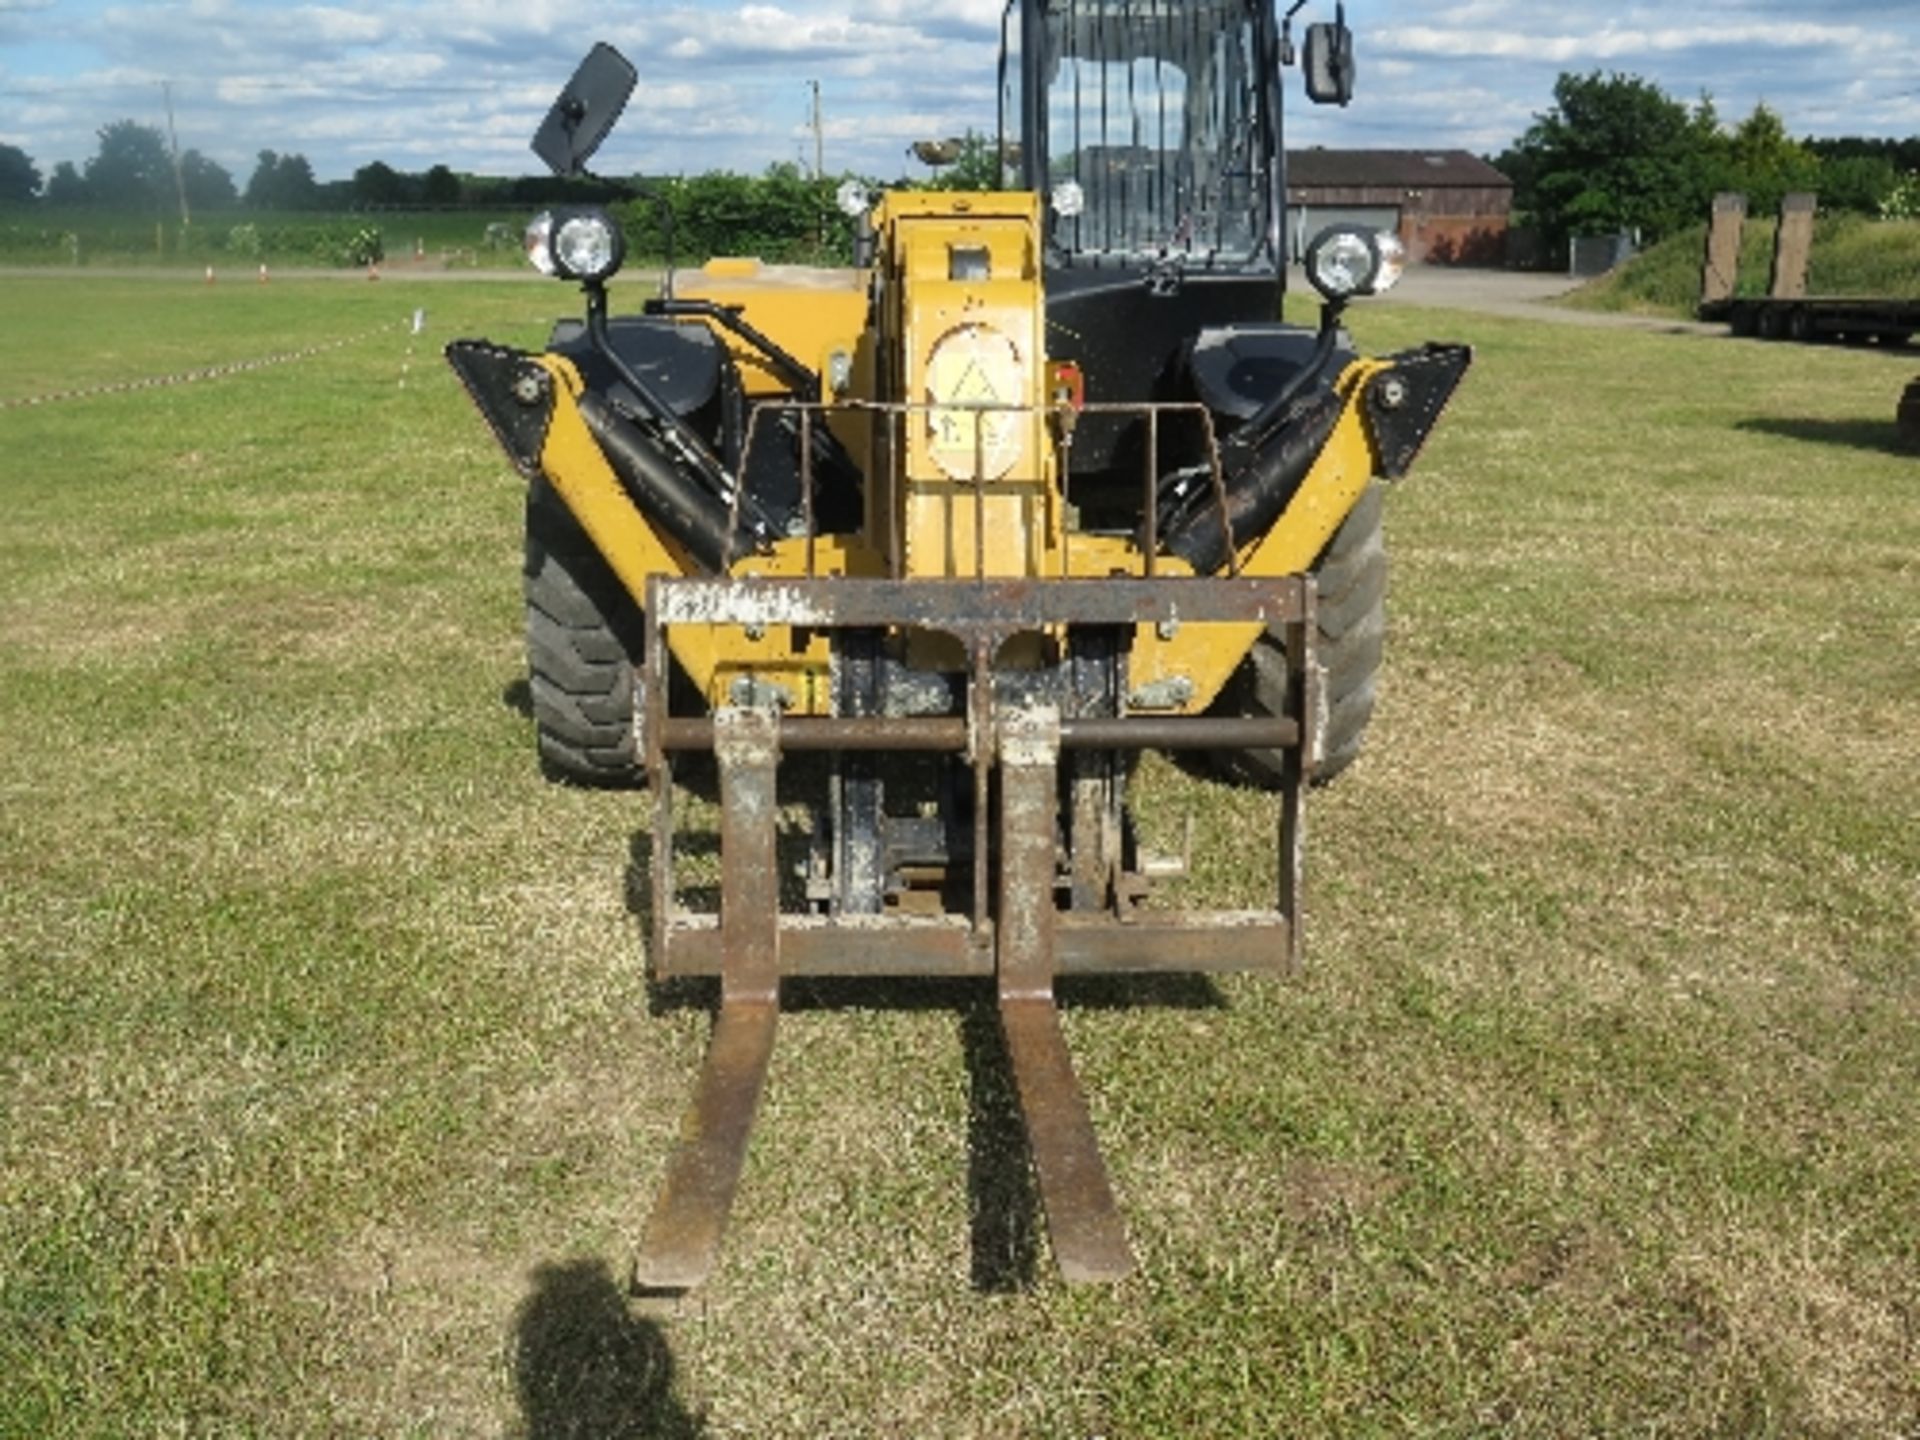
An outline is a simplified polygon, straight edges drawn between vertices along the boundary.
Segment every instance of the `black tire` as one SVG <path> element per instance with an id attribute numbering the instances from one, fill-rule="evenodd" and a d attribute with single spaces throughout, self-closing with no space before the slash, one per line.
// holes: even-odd
<path id="1" fill-rule="evenodd" d="M 534 481 L 527 500 L 523 575 L 529 691 L 542 769 L 550 779 L 593 786 L 633 787 L 644 778 L 643 760 L 637 744 L 642 645 L 641 611 L 562 501 L 544 481 Z"/>
<path id="2" fill-rule="evenodd" d="M 1920 377 L 1916 377 L 1905 389 L 1897 408 L 1896 421 L 1899 435 L 1908 448 L 1920 451 Z"/>
<path id="3" fill-rule="evenodd" d="M 1388 566 L 1383 527 L 1384 482 L 1376 480 L 1370 484 L 1312 568 L 1318 582 L 1317 655 L 1326 707 L 1320 764 L 1312 783 L 1328 784 L 1357 758 L 1374 708 L 1377 676 L 1383 653 Z M 1284 631 L 1276 627 L 1259 637 L 1212 707 L 1215 714 L 1263 717 L 1287 713 L 1291 708 Z M 1225 779 L 1256 788 L 1277 789 L 1283 779 L 1283 755 L 1278 749 L 1218 752 L 1210 758 Z"/>

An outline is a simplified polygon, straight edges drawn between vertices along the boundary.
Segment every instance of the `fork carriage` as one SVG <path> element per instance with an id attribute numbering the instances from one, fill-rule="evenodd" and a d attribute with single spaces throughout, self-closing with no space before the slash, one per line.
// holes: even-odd
<path id="1" fill-rule="evenodd" d="M 678 1153 L 647 1230 L 636 1275 L 646 1288 L 683 1289 L 706 1277 L 729 1208 L 774 1040 L 782 976 L 992 976 L 1056 1259 L 1068 1280 L 1117 1279 L 1133 1262 L 1059 1025 L 1053 985 L 1061 973 L 1287 969 L 1300 961 L 1301 812 L 1316 691 L 1311 657 L 1312 581 L 1295 577 L 1158 581 L 653 580 L 647 604 L 649 658 L 667 654 L 666 632 L 678 625 L 796 626 L 833 632 L 838 655 L 873 654 L 875 637 L 907 626 L 951 637 L 970 659 L 961 715 L 890 716 L 853 702 L 843 714 L 783 719 L 775 707 L 728 706 L 696 718 L 669 715 L 664 660 L 652 660 L 645 731 L 654 804 L 652 960 L 657 976 L 718 975 L 722 994 L 708 1059 Z M 1279 748 L 1292 758 L 1293 773 L 1280 798 L 1278 887 L 1271 909 L 1160 915 L 1138 909 L 1146 878 L 1127 869 L 1128 836 L 1114 781 L 1131 751 L 1246 747 Z M 1296 637 L 1298 713 L 1260 718 L 1117 716 L 1101 696 L 1074 689 L 1072 664 L 1057 666 L 1058 690 L 1034 699 L 1008 683 L 995 658 L 1025 637 L 1053 637 L 1070 656 L 1080 636 L 1094 636 L 1094 653 L 1113 654 L 1112 635 L 1140 626 L 1226 622 L 1284 625 Z M 675 875 L 672 757 L 689 749 L 713 752 L 721 791 L 721 880 L 718 916 L 693 916 L 680 907 Z M 827 752 L 838 808 L 819 819 L 807 908 L 782 911 L 776 775 L 783 754 Z M 909 815 L 906 836 L 891 836 L 872 756 L 932 756 L 963 780 L 972 821 L 966 835 L 928 837 Z M 887 911 L 910 896 L 903 885 L 874 907 L 875 882 L 943 858 L 942 889 L 958 905 Z M 845 661 L 843 695 L 857 694 L 858 661 Z"/>
<path id="2" fill-rule="evenodd" d="M 721 999 L 705 1067 L 670 1172 L 647 1228 L 635 1274 L 644 1289 L 681 1290 L 703 1281 L 715 1259 L 774 1042 L 783 976 L 991 976 L 1056 1260 L 1068 1280 L 1118 1279 L 1134 1264 L 1059 1023 L 1054 977 L 1071 973 L 1286 969 L 1300 961 L 1301 813 L 1319 692 L 1312 656 L 1313 582 L 1309 576 L 1165 578 L 1153 548 L 1141 553 L 1137 576 L 1038 578 L 988 574 L 986 420 L 1012 407 L 980 405 L 967 412 L 977 462 L 954 501 L 972 509 L 975 575 L 948 579 L 824 575 L 810 526 L 800 578 L 650 577 L 643 607 L 646 704 L 641 729 L 652 799 L 652 962 L 656 977 L 718 976 Z M 1169 915 L 1141 908 L 1150 882 L 1138 866 L 1124 794 L 1133 756 L 1143 749 L 1271 749 L 1289 757 L 1279 805 L 1280 874 L 1271 908 Z M 1136 636 L 1175 642 L 1183 628 L 1226 624 L 1283 630 L 1293 671 L 1293 713 L 1249 717 L 1160 714 L 1134 707 L 1127 662 Z M 742 701 L 695 715 L 673 714 L 668 663 L 677 630 L 762 640 L 775 628 L 827 641 L 827 713 L 786 715 L 794 700 L 743 674 L 729 688 Z M 673 758 L 686 751 L 711 751 L 721 783 L 719 912 L 691 914 L 677 885 Z M 812 801 L 804 888 L 784 904 L 778 775 L 785 755 L 824 754 L 827 772 Z M 920 670 L 902 662 L 918 649 L 944 666 Z M 906 424 L 914 407 L 898 407 L 886 420 Z"/>

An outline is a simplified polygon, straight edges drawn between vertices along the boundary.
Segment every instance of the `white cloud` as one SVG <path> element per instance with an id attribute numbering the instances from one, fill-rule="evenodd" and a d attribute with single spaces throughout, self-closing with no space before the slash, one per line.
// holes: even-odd
<path id="1" fill-rule="evenodd" d="M 306 37 L 323 43 L 369 45 L 378 43 L 390 37 L 390 28 L 381 16 L 329 7 L 307 7 L 294 13 L 294 23 Z"/>
<path id="2" fill-rule="evenodd" d="M 1704 26 L 1643 29 L 1608 24 L 1596 32 L 1534 35 L 1502 31 L 1416 26 L 1383 30 L 1373 43 L 1390 52 L 1435 57 L 1478 57 L 1543 61 L 1558 64 L 1590 65 L 1636 56 L 1657 56 L 1692 50 L 1752 47 L 1797 51 L 1833 46 L 1855 49 L 1871 48 L 1875 38 L 1859 27 L 1793 23 L 1731 26 Z"/>
<path id="3" fill-rule="evenodd" d="M 245 177 L 258 147 L 306 153 L 322 177 L 342 177 L 374 157 L 417 168 L 436 162 L 497 174 L 532 169 L 524 142 L 588 42 L 602 37 L 624 48 L 641 71 L 641 91 L 606 149 L 602 168 L 756 170 L 805 150 L 806 81 L 821 82 L 830 166 L 897 175 L 908 139 L 993 129 L 1001 0 L 669 0 L 645 7 L 588 11 L 567 0 L 234 0 L 60 0 L 58 28 L 47 23 L 48 0 L 0 0 L 0 103 L 10 135 L 46 171 L 59 159 L 86 160 L 100 126 L 119 117 L 161 122 L 159 81 L 170 80 L 182 139 Z M 1795 133 L 1912 134 L 1920 125 L 1920 90 L 1910 59 L 1920 48 L 1920 5 L 1853 0 L 1726 0 L 1711 12 L 1616 0 L 1570 0 L 1550 8 L 1517 0 L 1466 0 L 1442 8 L 1414 0 L 1370 0 L 1350 12 L 1360 48 L 1360 96 L 1344 111 L 1300 104 L 1297 77 L 1288 77 L 1291 140 L 1332 145 L 1505 147 L 1550 103 L 1556 72 L 1607 69 L 1639 74 L 1683 101 L 1711 91 L 1723 116 L 1736 119 L 1764 95 Z"/>

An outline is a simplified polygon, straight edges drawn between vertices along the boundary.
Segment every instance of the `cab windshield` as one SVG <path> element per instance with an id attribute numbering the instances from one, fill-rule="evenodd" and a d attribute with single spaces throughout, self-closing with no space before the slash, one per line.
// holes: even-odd
<path id="1" fill-rule="evenodd" d="M 1046 7 L 1045 119 L 1049 185 L 1075 180 L 1085 199 L 1080 215 L 1057 220 L 1055 243 L 1078 255 L 1179 258 L 1200 264 L 1249 260 L 1264 247 L 1269 212 L 1270 142 L 1262 117 L 1259 38 L 1247 0 L 1052 0 Z"/>

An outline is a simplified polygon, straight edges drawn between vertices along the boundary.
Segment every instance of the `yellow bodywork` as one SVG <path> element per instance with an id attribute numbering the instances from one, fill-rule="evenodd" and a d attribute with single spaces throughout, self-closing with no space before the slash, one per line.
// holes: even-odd
<path id="1" fill-rule="evenodd" d="M 907 193 L 886 196 L 875 212 L 880 265 L 868 271 L 792 271 L 741 260 L 716 261 L 679 281 L 677 295 L 740 307 L 744 319 L 823 378 L 822 414 L 849 453 L 864 460 L 866 521 L 861 534 L 784 539 L 733 564 L 730 574 L 761 577 L 842 576 L 1079 578 L 1147 574 L 1148 558 L 1129 537 L 1079 532 L 1070 525 L 1056 466 L 1064 406 L 1053 393 L 1044 333 L 1040 200 L 1026 193 Z M 649 576 L 695 574 L 698 568 L 635 507 L 575 407 L 583 381 L 569 361 L 550 354 L 538 358 L 554 381 L 555 407 L 540 459 L 547 476 L 627 589 L 643 601 Z M 1352 362 L 1336 383 L 1345 405 L 1324 448 L 1277 522 L 1263 535 L 1243 539 L 1237 559 L 1242 575 L 1279 576 L 1307 571 L 1357 501 L 1377 468 L 1357 397 L 1383 364 Z M 710 704 L 723 703 L 743 677 L 780 696 L 791 714 L 828 714 L 832 705 L 827 639 L 816 631 L 797 646 L 790 628 L 682 625 L 668 632 L 674 657 Z M 1132 690 L 1169 696 L 1164 714 L 1198 713 L 1211 704 L 1259 634 L 1255 625 L 1192 624 L 1137 629 L 1127 667 Z M 749 401 L 791 401 L 784 382 L 753 347 L 724 331 Z M 1184 561 L 1162 554 L 1153 572 L 1171 580 L 1192 573 Z M 961 658 L 917 641 L 917 661 L 958 665 Z"/>

